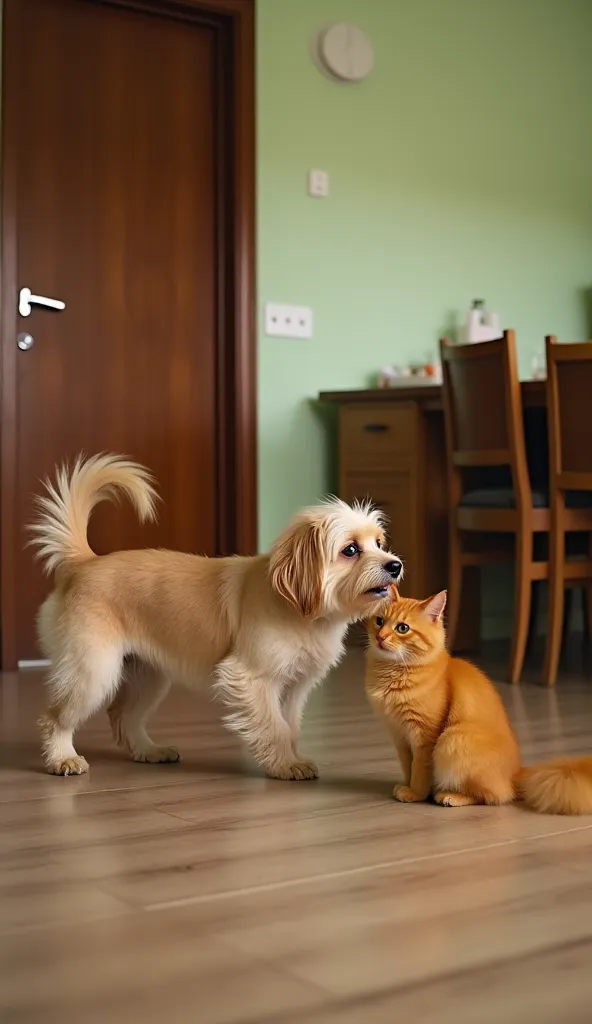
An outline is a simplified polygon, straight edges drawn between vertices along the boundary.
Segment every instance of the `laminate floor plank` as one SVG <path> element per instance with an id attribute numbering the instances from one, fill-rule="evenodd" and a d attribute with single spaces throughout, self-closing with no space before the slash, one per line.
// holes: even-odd
<path id="1" fill-rule="evenodd" d="M 92 719 L 76 739 L 92 766 L 88 776 L 63 779 L 45 775 L 40 760 L 34 722 L 44 699 L 41 673 L 9 674 L 0 679 L 0 1020 L 5 1024 L 142 1019 L 142 1023 L 199 1024 L 379 1024 L 402 1017 L 421 1024 L 551 1024 L 589 1021 L 592 996 L 592 815 L 576 818 L 536 815 L 522 807 L 446 809 L 430 805 L 401 806 L 390 797 L 399 770 L 389 738 L 367 707 L 362 689 L 362 653 L 353 650 L 324 686 L 315 692 L 306 713 L 302 749 L 320 763 L 321 779 L 311 783 L 284 783 L 266 779 L 223 726 L 209 694 L 173 693 L 160 710 L 153 731 L 154 739 L 179 745 L 184 759 L 179 765 L 135 765 L 113 746 L 104 712 Z M 579 656 L 551 692 L 532 685 L 499 687 L 519 737 L 525 763 L 565 753 L 592 753 L 592 677 Z"/>

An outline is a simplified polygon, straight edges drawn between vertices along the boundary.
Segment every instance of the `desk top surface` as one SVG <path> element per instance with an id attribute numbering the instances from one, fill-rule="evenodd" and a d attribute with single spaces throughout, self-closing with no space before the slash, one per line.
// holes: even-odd
<path id="1" fill-rule="evenodd" d="M 371 404 L 376 403 L 407 402 L 414 401 L 430 410 L 442 409 L 442 384 L 419 383 L 411 381 L 390 388 L 360 389 L 320 392 L 319 399 L 324 402 L 344 404 L 359 403 Z M 529 406 L 546 406 L 546 381 L 542 379 L 522 381 L 520 385 L 523 404 Z"/>

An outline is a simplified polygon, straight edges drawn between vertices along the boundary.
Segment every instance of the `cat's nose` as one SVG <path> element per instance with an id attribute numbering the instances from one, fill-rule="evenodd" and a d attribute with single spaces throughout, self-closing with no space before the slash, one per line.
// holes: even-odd
<path id="1" fill-rule="evenodd" d="M 401 560 L 394 560 L 387 563 L 384 567 L 385 571 L 391 575 L 394 580 L 396 580 L 400 577 L 402 570 L 403 566 Z"/>

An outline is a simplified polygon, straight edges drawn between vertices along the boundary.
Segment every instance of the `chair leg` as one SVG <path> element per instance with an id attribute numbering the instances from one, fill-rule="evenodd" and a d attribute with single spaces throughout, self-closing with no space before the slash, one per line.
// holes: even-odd
<path id="1" fill-rule="evenodd" d="M 448 651 L 453 652 L 457 633 L 462 594 L 463 574 L 461 543 L 460 533 L 455 527 L 451 527 L 449 541 L 449 581 L 447 607 L 447 621 Z"/>
<path id="2" fill-rule="evenodd" d="M 516 537 L 515 597 L 513 634 L 509 670 L 509 680 L 513 685 L 519 681 L 522 670 L 529 627 L 532 590 L 532 532 L 519 532 Z"/>
<path id="3" fill-rule="evenodd" d="M 565 536 L 563 518 L 563 508 L 561 508 L 553 520 L 549 538 L 549 574 L 548 597 L 548 613 L 546 647 L 543 675 L 543 681 L 545 685 L 550 686 L 555 685 L 561 648 L 561 642 L 563 630 L 563 616 L 565 597 L 564 562 L 565 558 Z"/>

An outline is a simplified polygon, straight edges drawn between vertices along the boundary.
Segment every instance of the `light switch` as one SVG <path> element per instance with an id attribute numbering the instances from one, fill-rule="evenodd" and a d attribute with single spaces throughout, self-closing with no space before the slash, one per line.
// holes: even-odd
<path id="1" fill-rule="evenodd" d="M 329 194 L 329 175 L 325 170 L 309 170 L 308 188 L 309 196 L 317 198 L 326 198 Z"/>

